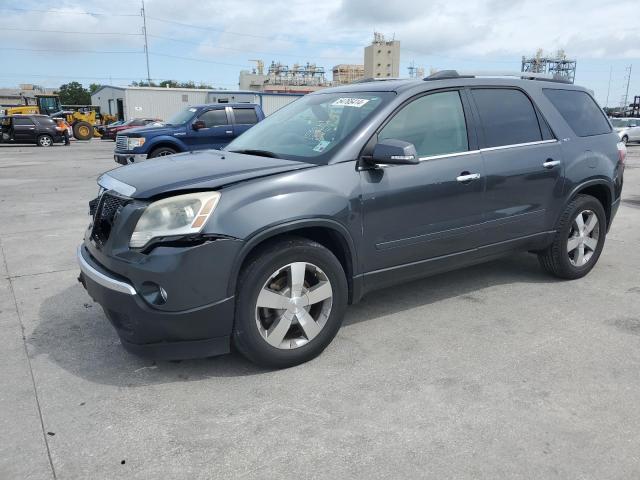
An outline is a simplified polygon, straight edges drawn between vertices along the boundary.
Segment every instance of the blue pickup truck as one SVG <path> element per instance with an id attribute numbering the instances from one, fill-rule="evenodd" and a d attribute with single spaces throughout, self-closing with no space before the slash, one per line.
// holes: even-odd
<path id="1" fill-rule="evenodd" d="M 182 152 L 207 149 L 221 149 L 242 133 L 258 122 L 264 119 L 264 114 L 260 106 L 255 104 L 241 103 L 237 104 L 212 104 L 192 106 L 184 109 L 161 126 L 152 126 L 128 130 L 121 135 L 116 135 L 116 145 L 114 153 L 114 160 L 118 163 L 124 165 L 148 159 Z"/>

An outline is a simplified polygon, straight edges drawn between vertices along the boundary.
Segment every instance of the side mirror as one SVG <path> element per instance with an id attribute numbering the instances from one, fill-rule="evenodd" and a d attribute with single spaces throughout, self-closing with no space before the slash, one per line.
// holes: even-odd
<path id="1" fill-rule="evenodd" d="M 196 121 L 192 123 L 192 129 L 196 131 L 200 129 L 202 129 L 206 128 L 206 125 L 204 121 L 200 120 L 196 120 Z"/>
<path id="2" fill-rule="evenodd" d="M 375 145 L 372 155 L 372 159 L 373 163 L 378 164 L 404 165 L 419 164 L 419 159 L 415 147 L 412 143 L 407 142 L 395 139 L 384 139 Z"/>

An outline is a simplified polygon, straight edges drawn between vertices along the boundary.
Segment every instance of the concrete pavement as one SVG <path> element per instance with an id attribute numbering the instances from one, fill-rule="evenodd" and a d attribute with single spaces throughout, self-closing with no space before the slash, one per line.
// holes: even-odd
<path id="1" fill-rule="evenodd" d="M 126 354 L 100 309 L 76 281 L 75 249 L 88 222 L 87 202 L 97 194 L 96 175 L 115 166 L 111 156 L 113 142 L 94 141 L 50 148 L 0 146 L 0 479 L 46 479 L 179 478 L 192 479 L 341 478 L 468 478 L 623 479 L 640 477 L 640 189 L 640 146 L 630 146 L 622 204 L 597 267 L 585 279 L 562 283 L 542 273 L 534 256 L 523 254 L 381 291 L 349 309 L 343 329 L 321 357 L 297 368 L 274 372 L 260 370 L 237 355 L 175 363 L 150 361 Z"/>

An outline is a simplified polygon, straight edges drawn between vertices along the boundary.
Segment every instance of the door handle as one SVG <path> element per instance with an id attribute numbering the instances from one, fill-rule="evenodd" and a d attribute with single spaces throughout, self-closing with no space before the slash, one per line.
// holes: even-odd
<path id="1" fill-rule="evenodd" d="M 547 169 L 550 169 L 556 166 L 560 165 L 560 161 L 556 160 L 549 159 L 543 163 L 543 167 Z"/>
<path id="2" fill-rule="evenodd" d="M 475 173 L 471 174 L 467 172 L 461 172 L 463 173 L 456 178 L 457 182 L 464 183 L 468 183 L 481 177 L 479 173 Z"/>
<path id="3" fill-rule="evenodd" d="M 224 133 L 228 134 L 232 134 L 234 132 L 232 130 L 228 130 Z"/>

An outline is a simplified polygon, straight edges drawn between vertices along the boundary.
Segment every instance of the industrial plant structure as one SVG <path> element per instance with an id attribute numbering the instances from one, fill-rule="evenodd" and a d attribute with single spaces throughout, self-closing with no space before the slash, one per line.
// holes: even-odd
<path id="1" fill-rule="evenodd" d="M 545 56 L 542 49 L 538 49 L 534 57 L 522 57 L 522 72 L 541 73 L 547 73 L 552 74 L 555 78 L 564 79 L 574 84 L 577 61 L 574 59 L 568 59 L 563 50 L 558 50 L 555 56 Z"/>
<path id="2" fill-rule="evenodd" d="M 331 82 L 326 79 L 324 68 L 316 66 L 316 64 L 308 62 L 304 65 L 295 63 L 291 68 L 287 65 L 280 62 L 272 61 L 265 73 L 264 68 L 264 64 L 262 60 L 253 60 L 258 64 L 251 72 L 244 70 L 240 72 L 239 85 L 241 90 L 250 90 L 263 92 L 280 93 L 309 93 L 313 91 L 331 86 Z"/>

